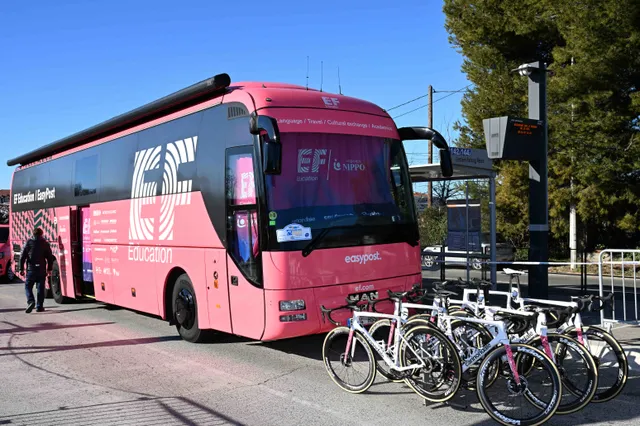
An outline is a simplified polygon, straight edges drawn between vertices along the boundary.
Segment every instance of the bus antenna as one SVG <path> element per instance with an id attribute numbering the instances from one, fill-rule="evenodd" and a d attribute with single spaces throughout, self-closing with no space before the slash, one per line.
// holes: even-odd
<path id="1" fill-rule="evenodd" d="M 338 76 L 339 90 L 339 94 L 342 95 L 341 86 L 340 73 L 340 69 L 338 65 Z"/>
<path id="2" fill-rule="evenodd" d="M 307 65 L 306 82 L 306 90 L 308 90 L 309 74 L 309 57 L 307 54 Z"/>
<path id="3" fill-rule="evenodd" d="M 320 90 L 322 93 L 323 81 L 323 61 L 321 61 L 321 79 Z"/>

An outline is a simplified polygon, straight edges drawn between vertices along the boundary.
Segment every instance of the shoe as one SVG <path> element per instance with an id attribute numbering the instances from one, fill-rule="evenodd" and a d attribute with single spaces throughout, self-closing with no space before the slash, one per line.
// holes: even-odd
<path id="1" fill-rule="evenodd" d="M 36 312 L 43 312 L 46 310 L 42 307 L 38 307 L 37 309 L 36 307 Z"/>
<path id="2" fill-rule="evenodd" d="M 26 308 L 25 313 L 30 313 L 33 309 L 35 307 L 35 303 L 34 302 L 30 302 L 32 303 L 29 303 L 27 309 Z"/>

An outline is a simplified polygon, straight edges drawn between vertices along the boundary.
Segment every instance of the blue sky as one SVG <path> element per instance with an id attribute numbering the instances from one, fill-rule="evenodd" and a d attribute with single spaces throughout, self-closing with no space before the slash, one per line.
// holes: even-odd
<path id="1" fill-rule="evenodd" d="M 59 0 L 0 1 L 0 39 L 2 43 L 2 66 L 0 75 L 0 188 L 9 188 L 13 168 L 6 167 L 6 160 L 90 126 L 221 72 L 227 72 L 233 81 L 275 81 L 305 85 L 308 55 L 310 64 L 309 87 L 319 88 L 321 60 L 324 64 L 323 90 L 338 92 L 337 69 L 339 65 L 343 94 L 369 100 L 386 109 L 427 93 L 429 83 L 437 90 L 458 90 L 470 84 L 460 70 L 462 57 L 448 42 L 441 2 L 425 0 L 327 1 L 322 2 L 264 1 L 223 2 L 217 1 L 113 0 L 107 1 Z M 434 103 L 434 126 L 447 136 L 447 126 L 460 118 L 461 93 L 457 93 Z M 427 125 L 427 107 L 396 119 L 397 125 Z M 413 163 L 426 162 L 426 142 L 411 142 L 405 146 Z M 427 103 L 425 98 L 390 112 L 394 117 Z M 449 93 L 435 93 L 435 101 Z"/>

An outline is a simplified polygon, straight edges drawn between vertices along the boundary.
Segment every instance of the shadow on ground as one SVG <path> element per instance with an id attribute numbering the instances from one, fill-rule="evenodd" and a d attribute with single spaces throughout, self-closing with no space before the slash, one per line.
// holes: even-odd
<path id="1" fill-rule="evenodd" d="M 210 408 L 184 397 L 172 397 L 154 398 L 142 397 L 134 400 L 77 407 L 60 407 L 56 410 L 36 412 L 11 416 L 0 416 L 0 425 L 27 425 L 31 426 L 44 425 L 105 425 L 120 426 L 137 424 L 180 425 L 199 425 L 203 424 L 222 425 L 243 425 L 243 424 Z"/>

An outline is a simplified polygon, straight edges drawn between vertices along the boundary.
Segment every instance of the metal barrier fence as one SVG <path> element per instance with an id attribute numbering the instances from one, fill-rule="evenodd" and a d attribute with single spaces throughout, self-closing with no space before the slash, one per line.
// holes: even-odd
<path id="1" fill-rule="evenodd" d="M 598 292 L 602 298 L 610 293 L 614 293 L 614 300 L 611 308 L 606 308 L 600 311 L 600 324 L 610 330 L 614 324 L 629 324 L 640 325 L 640 310 L 638 306 L 638 288 L 640 284 L 640 249 L 605 249 L 599 253 L 598 262 L 588 262 L 586 254 L 581 257 L 581 261 L 572 263 L 580 268 L 580 289 L 583 294 L 588 294 L 587 281 L 587 265 L 598 265 Z M 572 264 L 567 262 L 532 262 L 528 261 L 494 262 L 482 259 L 483 268 L 481 277 L 485 280 L 485 268 L 494 265 L 498 268 L 510 267 L 521 268 L 531 265 L 564 266 Z M 446 263 L 461 266 L 472 265 L 471 260 L 463 259 L 459 260 L 446 260 Z M 433 259 L 432 263 L 440 265 L 440 271 L 441 279 L 444 280 L 444 269 L 445 259 Z M 450 257 L 445 254 L 443 258 Z M 455 258 L 460 256 L 449 256 Z"/>
<path id="2" fill-rule="evenodd" d="M 599 253 L 598 263 L 599 273 L 599 295 L 604 297 L 605 291 L 614 293 L 614 302 L 612 306 L 610 318 L 605 318 L 605 310 L 603 309 L 600 314 L 601 324 L 609 328 L 615 323 L 639 324 L 638 296 L 637 292 L 638 288 L 638 279 L 640 263 L 640 250 L 618 249 L 606 249 Z M 627 290 L 630 291 L 629 297 L 633 297 L 633 304 L 627 304 L 628 297 Z M 605 287 L 605 274 L 608 272 L 607 278 L 611 284 Z M 608 266 L 609 271 L 604 271 L 606 266 Z M 631 315 L 627 315 L 631 307 Z M 622 311 L 621 319 L 618 311 Z M 620 305 L 616 302 L 622 301 Z M 620 291 L 616 292 L 617 287 Z"/>

